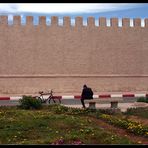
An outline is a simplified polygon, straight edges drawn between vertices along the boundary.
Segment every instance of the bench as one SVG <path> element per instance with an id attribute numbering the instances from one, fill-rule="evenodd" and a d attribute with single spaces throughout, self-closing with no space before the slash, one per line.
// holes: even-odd
<path id="1" fill-rule="evenodd" d="M 89 109 L 96 109 L 96 103 L 107 102 L 109 102 L 111 104 L 110 108 L 114 109 L 118 108 L 118 102 L 124 100 L 121 98 L 102 98 L 104 99 L 96 98 L 98 99 L 85 100 L 85 103 L 89 103 Z"/>
<path id="2" fill-rule="evenodd" d="M 111 108 L 118 108 L 118 101 L 112 101 L 110 102 L 111 104 Z"/>
<path id="3" fill-rule="evenodd" d="M 96 109 L 96 102 L 94 101 L 89 101 L 89 109 Z"/>

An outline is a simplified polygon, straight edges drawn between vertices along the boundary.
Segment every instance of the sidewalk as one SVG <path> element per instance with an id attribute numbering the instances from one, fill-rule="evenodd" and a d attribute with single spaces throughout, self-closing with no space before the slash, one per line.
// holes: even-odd
<path id="1" fill-rule="evenodd" d="M 118 103 L 118 108 L 121 109 L 122 112 L 124 112 L 128 109 L 126 108 L 131 108 L 144 107 L 148 107 L 148 103 L 140 102 L 134 102 L 132 103 Z M 106 109 L 111 107 L 111 104 L 110 103 L 102 104 L 97 103 L 96 106 L 97 109 Z M 64 105 L 64 106 L 76 108 L 82 108 L 82 105 Z M 87 108 L 89 106 L 87 102 L 86 105 Z"/>
<path id="2" fill-rule="evenodd" d="M 136 95 L 134 94 L 142 95 L 140 94 L 144 95 L 148 94 L 148 92 L 146 91 L 131 91 L 117 92 L 103 92 L 99 91 L 101 92 L 95 92 L 94 90 L 94 95 L 119 95 L 128 94 L 132 95 L 130 94 Z M 58 92 L 53 92 L 53 95 L 58 96 L 77 96 L 81 95 L 81 91 L 79 92 L 64 92 L 66 93 L 60 92 L 62 93 Z M 32 96 L 36 95 L 40 95 L 38 93 L 30 94 L 24 93 L 26 94 L 21 93 L 23 94 L 14 94 L 16 93 L 12 94 L 10 93 L 6 94 L 0 93 L 0 96 L 6 97 L 15 96 L 30 95 L 34 95 Z"/>

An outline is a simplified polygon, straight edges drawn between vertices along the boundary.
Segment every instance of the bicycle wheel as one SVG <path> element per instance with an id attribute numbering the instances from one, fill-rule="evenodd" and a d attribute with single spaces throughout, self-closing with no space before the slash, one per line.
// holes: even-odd
<path id="1" fill-rule="evenodd" d="M 59 99 L 59 103 L 61 104 L 61 99 Z"/>
<path id="2" fill-rule="evenodd" d="M 55 98 L 52 98 L 53 102 L 55 103 L 57 102 L 53 99 Z"/>
<path id="3" fill-rule="evenodd" d="M 42 97 L 37 97 L 38 100 L 42 103 L 43 103 L 42 99 L 40 98 Z"/>
<path id="4" fill-rule="evenodd" d="M 52 97 L 49 97 L 48 102 L 50 105 L 51 98 Z"/>
<path id="5" fill-rule="evenodd" d="M 51 104 L 51 100 L 54 102 L 52 103 L 56 103 L 56 101 L 52 98 L 54 97 L 49 97 L 48 103 Z"/>

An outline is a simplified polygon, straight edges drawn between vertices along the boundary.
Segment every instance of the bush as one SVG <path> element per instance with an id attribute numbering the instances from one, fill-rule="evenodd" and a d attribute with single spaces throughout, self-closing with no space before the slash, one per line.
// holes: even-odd
<path id="1" fill-rule="evenodd" d="M 146 103 L 148 103 L 148 97 L 146 97 Z"/>
<path id="2" fill-rule="evenodd" d="M 137 102 L 143 102 L 148 103 L 148 97 L 139 97 L 137 100 Z"/>
<path id="3" fill-rule="evenodd" d="M 20 108 L 25 109 L 40 109 L 42 106 L 42 104 L 40 100 L 36 99 L 31 96 L 23 96 L 23 98 L 19 100 L 20 105 L 19 106 Z"/>
<path id="4" fill-rule="evenodd" d="M 148 107 L 139 107 L 137 108 L 128 108 L 126 112 L 122 113 L 125 115 L 133 115 L 137 116 L 148 119 Z"/>

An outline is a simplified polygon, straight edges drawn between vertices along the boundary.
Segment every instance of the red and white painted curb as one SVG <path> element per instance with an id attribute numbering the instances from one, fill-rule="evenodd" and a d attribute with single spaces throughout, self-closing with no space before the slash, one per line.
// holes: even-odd
<path id="1" fill-rule="evenodd" d="M 127 98 L 142 97 L 148 97 L 148 94 L 135 94 L 129 93 L 127 94 L 105 94 L 93 95 L 94 100 L 95 99 L 100 98 L 100 99 L 107 98 Z M 73 95 L 75 96 L 71 95 L 66 95 L 68 96 L 54 96 L 54 99 L 79 99 L 82 97 L 79 95 Z M 13 96 L 9 97 L 0 97 L 0 100 L 17 100 L 22 99 L 22 96 Z M 44 98 L 46 98 L 49 96 L 44 96 Z"/>

